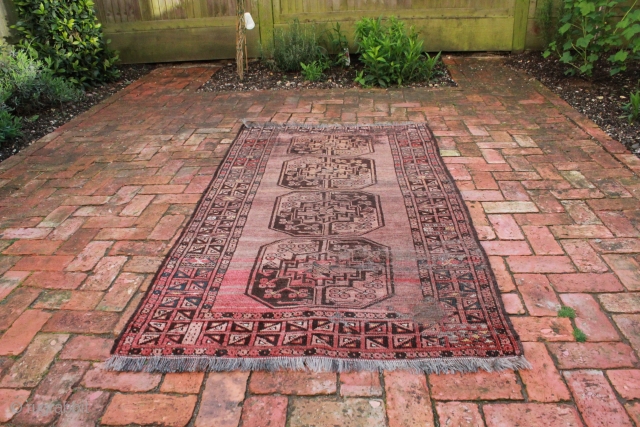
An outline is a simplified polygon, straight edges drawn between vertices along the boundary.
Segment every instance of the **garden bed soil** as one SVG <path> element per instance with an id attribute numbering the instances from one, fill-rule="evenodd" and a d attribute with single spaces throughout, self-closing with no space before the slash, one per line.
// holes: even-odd
<path id="1" fill-rule="evenodd" d="M 5 142 L 0 148 L 0 162 L 18 152 L 72 119 L 101 101 L 119 91 L 155 68 L 154 64 L 137 64 L 135 65 L 123 65 L 119 66 L 121 73 L 120 77 L 117 81 L 87 90 L 85 95 L 81 100 L 71 103 L 65 103 L 58 106 L 44 108 L 40 110 L 30 111 L 28 115 L 22 116 L 23 121 L 22 136 L 12 141 Z"/>
<path id="2" fill-rule="evenodd" d="M 578 77 L 565 75 L 566 65 L 561 63 L 555 58 L 543 58 L 540 52 L 527 52 L 522 54 L 512 55 L 506 60 L 505 64 L 514 69 L 523 71 L 538 80 L 576 109 L 593 121 L 612 138 L 621 142 L 632 152 L 640 155 L 640 122 L 629 124 L 622 106 L 628 102 L 630 92 L 640 89 L 640 64 L 629 64 L 628 70 L 611 77 L 607 72 L 597 76 L 591 81 Z"/>
<path id="3" fill-rule="evenodd" d="M 213 75 L 199 90 L 212 92 L 233 91 L 278 90 L 311 89 L 340 89 L 361 87 L 355 80 L 357 72 L 362 71 L 362 66 L 352 55 L 352 64 L 349 68 L 333 67 L 326 71 L 323 79 L 315 82 L 309 82 L 304 80 L 300 72 L 282 72 L 273 70 L 260 60 L 250 61 L 248 69 L 245 73 L 245 78 L 241 82 L 237 74 L 235 62 L 229 61 L 221 62 L 222 69 Z M 404 85 L 404 87 L 434 87 L 457 86 L 441 61 L 438 66 L 439 75 L 429 82 L 415 82 Z"/>

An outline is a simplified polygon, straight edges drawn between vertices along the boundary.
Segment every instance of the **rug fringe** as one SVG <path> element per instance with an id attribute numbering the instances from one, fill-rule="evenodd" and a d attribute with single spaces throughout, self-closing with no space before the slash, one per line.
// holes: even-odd
<path id="1" fill-rule="evenodd" d="M 464 373 L 482 370 L 490 372 L 506 370 L 516 370 L 531 369 L 531 365 L 524 356 L 485 358 L 446 358 L 411 360 L 350 360 L 321 357 L 303 357 L 245 358 L 223 358 L 212 356 L 127 356 L 113 355 L 106 361 L 105 368 L 109 370 L 118 371 L 153 372 L 171 373 L 176 372 L 252 370 L 270 371 L 287 370 L 322 372 L 379 371 L 405 370 L 436 374 L 460 372 Z"/>
<path id="2" fill-rule="evenodd" d="M 257 122 L 245 119 L 241 121 L 246 128 L 279 128 L 283 129 L 290 128 L 323 129 L 350 129 L 373 128 L 385 128 L 397 126 L 412 125 L 422 125 L 427 126 L 427 123 L 406 121 L 390 122 L 378 122 L 374 124 L 310 124 L 290 122 L 285 123 L 263 122 Z"/>

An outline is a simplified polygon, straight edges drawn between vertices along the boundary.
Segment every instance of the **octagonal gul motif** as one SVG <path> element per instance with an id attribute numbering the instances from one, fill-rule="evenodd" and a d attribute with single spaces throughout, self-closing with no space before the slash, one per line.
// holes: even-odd
<path id="1" fill-rule="evenodd" d="M 375 173 L 375 165 L 374 160 L 358 158 L 307 157 L 284 161 L 278 184 L 284 187 L 297 190 L 360 189 L 374 184 L 376 180 Z"/>
<path id="2" fill-rule="evenodd" d="M 374 152 L 371 137 L 363 135 L 337 134 L 312 134 L 293 138 L 288 151 L 289 154 L 305 154 L 335 156 L 355 156 Z"/>
<path id="3" fill-rule="evenodd" d="M 250 278 L 246 294 L 272 308 L 289 307 L 312 307 L 316 306 L 354 309 L 367 307 L 392 295 L 393 291 L 390 252 L 389 248 L 363 238 L 341 239 L 324 239 L 306 238 L 281 240 L 262 246 Z"/>
<path id="4" fill-rule="evenodd" d="M 383 226 L 384 224 L 378 196 L 369 193 L 356 191 L 328 191 L 322 192 L 293 192 L 277 197 L 270 225 L 271 229 L 283 232 L 293 236 L 353 236 L 362 235 Z"/>

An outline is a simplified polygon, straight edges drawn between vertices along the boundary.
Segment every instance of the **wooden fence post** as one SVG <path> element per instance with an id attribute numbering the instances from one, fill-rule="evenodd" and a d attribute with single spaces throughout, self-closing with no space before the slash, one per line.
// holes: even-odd
<path id="1" fill-rule="evenodd" d="M 526 38 L 528 22 L 528 18 L 530 2 L 529 0 L 515 0 L 514 21 L 512 52 L 522 52 L 525 47 Z"/>
<path id="2" fill-rule="evenodd" d="M 279 1 L 277 0 L 257 0 L 258 6 L 260 40 L 262 51 L 266 54 L 272 51 L 273 45 L 274 18 L 273 15 L 273 1 Z"/>

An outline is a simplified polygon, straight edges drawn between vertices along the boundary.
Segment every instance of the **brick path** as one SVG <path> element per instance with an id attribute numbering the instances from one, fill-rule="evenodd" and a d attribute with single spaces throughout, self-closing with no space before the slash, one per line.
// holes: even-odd
<path id="1" fill-rule="evenodd" d="M 214 70 L 207 68 L 160 69 L 0 165 L 0 423 L 69 426 L 147 424 L 179 426 L 254 427 L 412 426 L 631 426 L 640 424 L 640 270 L 640 161 L 542 86 L 500 66 L 498 59 L 448 59 L 459 88 L 435 89 L 318 91 L 227 94 L 194 93 Z M 504 301 L 534 367 L 533 371 L 424 376 L 403 372 L 330 374 L 242 372 L 177 374 L 113 373 L 101 369 L 115 338 L 135 308 L 160 263 L 193 210 L 244 117 L 260 121 L 322 123 L 364 123 L 398 121 L 427 121 L 435 132 L 448 165 L 466 199 L 502 289 Z M 76 404 L 60 416 L 37 405 L 61 402 Z M 575 308 L 576 320 L 556 317 L 561 304 Z M 573 326 L 587 333 L 586 343 L 575 342 Z M 16 405 L 25 402 L 22 412 L 14 415 Z"/>

